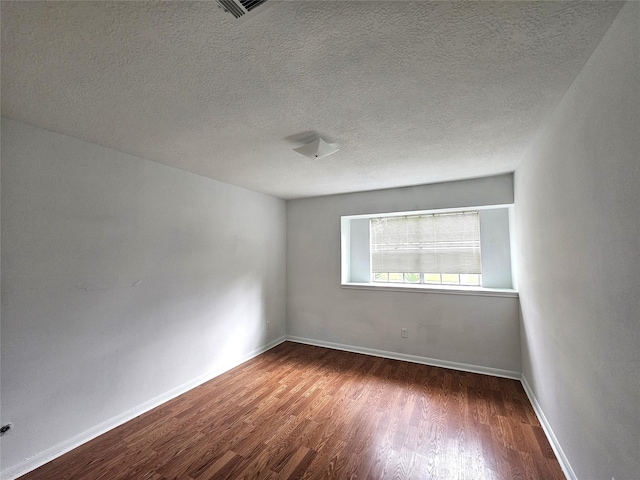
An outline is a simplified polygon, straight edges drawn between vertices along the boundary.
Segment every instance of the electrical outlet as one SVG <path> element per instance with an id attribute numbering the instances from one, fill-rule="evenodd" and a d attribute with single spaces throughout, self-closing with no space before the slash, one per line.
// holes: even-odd
<path id="1" fill-rule="evenodd" d="M 405 328 L 401 328 L 401 337 L 403 338 L 407 338 L 408 336 L 408 330 Z"/>

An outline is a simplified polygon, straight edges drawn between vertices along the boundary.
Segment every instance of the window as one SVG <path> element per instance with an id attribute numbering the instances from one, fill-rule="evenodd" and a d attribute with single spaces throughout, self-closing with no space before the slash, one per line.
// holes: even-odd
<path id="1" fill-rule="evenodd" d="M 346 216 L 341 218 L 342 252 L 342 286 L 357 288 L 400 288 L 404 290 L 440 290 L 466 292 L 501 290 L 513 293 L 512 286 L 511 243 L 510 228 L 513 218 L 512 205 L 493 206 L 439 210 Z"/>
<path id="2" fill-rule="evenodd" d="M 372 282 L 393 282 L 414 284 L 481 285 L 480 225 L 478 211 L 455 212 L 370 218 L 370 245 Z"/>

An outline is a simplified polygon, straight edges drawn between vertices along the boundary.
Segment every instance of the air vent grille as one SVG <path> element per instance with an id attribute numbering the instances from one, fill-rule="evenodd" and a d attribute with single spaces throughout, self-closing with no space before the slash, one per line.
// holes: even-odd
<path id="1" fill-rule="evenodd" d="M 231 14 L 236 18 L 240 18 L 259 6 L 266 2 L 268 0 L 217 0 L 217 2 L 222 9 Z"/>
<path id="2" fill-rule="evenodd" d="M 240 0 L 240 2 L 247 11 L 251 11 L 252 10 L 266 1 L 267 0 Z"/>

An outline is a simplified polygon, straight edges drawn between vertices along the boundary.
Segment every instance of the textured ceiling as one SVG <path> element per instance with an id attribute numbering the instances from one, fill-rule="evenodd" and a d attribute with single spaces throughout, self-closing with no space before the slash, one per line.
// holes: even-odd
<path id="1" fill-rule="evenodd" d="M 622 5 L 614 2 L 405 2 L 401 1 L 281 2 L 241 25 L 210 2 L 2 2 L 2 115 L 213 178 L 284 198 L 292 198 L 438 182 L 513 171 L 533 137 L 573 81 Z M 292 151 L 315 133 L 340 147 L 339 153 L 313 161 Z"/>

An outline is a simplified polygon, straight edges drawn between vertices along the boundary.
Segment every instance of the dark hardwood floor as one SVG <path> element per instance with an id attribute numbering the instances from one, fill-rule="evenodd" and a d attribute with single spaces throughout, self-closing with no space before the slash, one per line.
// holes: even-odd
<path id="1" fill-rule="evenodd" d="M 236 368 L 87 443 L 24 476 L 22 480 L 43 479 L 277 479 L 355 478 L 386 479 L 561 479 L 565 478 L 520 383 L 516 381 L 286 342 Z"/>

